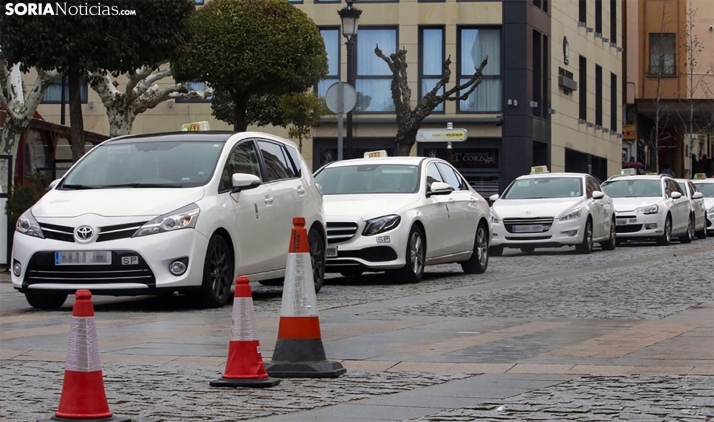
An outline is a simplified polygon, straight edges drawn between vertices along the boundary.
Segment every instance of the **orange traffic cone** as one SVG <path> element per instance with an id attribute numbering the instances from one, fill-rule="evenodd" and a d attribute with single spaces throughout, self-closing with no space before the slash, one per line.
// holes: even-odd
<path id="1" fill-rule="evenodd" d="M 270 378 L 266 371 L 260 351 L 251 290 L 248 277 L 239 276 L 236 280 L 232 317 L 231 339 L 226 367 L 223 376 L 219 379 L 209 382 L 212 387 L 251 387 L 262 388 L 271 387 L 279 384 L 280 380 Z"/>
<path id="2" fill-rule="evenodd" d="M 312 269 L 312 263 L 309 251 L 308 236 L 305 227 L 305 219 L 301 217 L 294 217 L 291 234 L 283 292 L 278 337 L 271 361 L 266 368 L 269 375 L 278 378 L 335 378 L 345 373 L 346 369 L 340 363 L 328 361 L 322 344 Z"/>
<path id="3" fill-rule="evenodd" d="M 75 294 L 75 301 L 73 309 L 68 350 L 65 365 L 65 372 L 62 391 L 58 410 L 53 417 L 45 421 L 70 421 L 81 420 L 87 422 L 93 421 L 110 422 L 131 422 L 129 418 L 114 416 L 109 408 L 105 393 L 99 353 L 99 347 L 91 292 L 87 290 L 78 290 Z"/>

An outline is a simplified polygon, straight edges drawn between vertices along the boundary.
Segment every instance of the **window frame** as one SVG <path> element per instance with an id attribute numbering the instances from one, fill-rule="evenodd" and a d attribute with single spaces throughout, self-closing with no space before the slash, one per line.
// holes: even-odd
<path id="1" fill-rule="evenodd" d="M 595 125 L 598 126 L 603 127 L 603 98 L 602 100 L 603 92 L 603 71 L 601 66 L 596 64 L 595 69 Z"/>
<path id="2" fill-rule="evenodd" d="M 399 48 L 399 25 L 370 25 L 366 26 L 361 26 L 357 36 L 354 41 L 354 69 L 355 87 L 354 87 L 358 94 L 360 93 L 356 86 L 360 80 L 387 80 L 391 82 L 392 78 L 391 70 L 388 75 L 360 75 L 358 66 L 359 60 L 359 49 L 358 44 L 359 34 L 365 31 L 375 30 L 378 31 L 394 31 L 395 35 L 395 44 L 394 49 L 396 52 Z M 356 105 L 353 113 L 363 115 L 391 115 L 395 114 L 395 110 L 379 111 L 358 111 Z M 378 60 L 382 61 L 382 59 L 375 56 L 374 57 Z"/>
<path id="3" fill-rule="evenodd" d="M 578 83 L 579 97 L 579 120 L 587 121 L 587 67 L 588 62 L 586 57 L 579 55 L 579 79 Z"/>
<path id="4" fill-rule="evenodd" d="M 648 41 L 649 53 L 648 76 L 653 77 L 677 77 L 677 33 L 649 33 Z M 665 38 L 669 38 L 673 38 L 673 49 L 671 53 L 659 52 L 659 64 L 661 68 L 661 72 L 657 73 L 653 72 L 653 58 L 655 54 L 653 51 L 654 46 L 658 44 L 661 50 L 664 43 Z M 672 55 L 672 68 L 671 72 L 663 72 L 666 68 L 665 63 L 665 57 L 668 53 Z M 659 39 L 657 43 L 653 43 L 653 38 L 657 38 Z"/>
<path id="5" fill-rule="evenodd" d="M 617 42 L 617 0 L 610 0 L 610 43 L 616 46 Z"/>
<path id="6" fill-rule="evenodd" d="M 341 80 L 342 46 L 341 38 L 342 40 L 341 26 L 329 25 L 327 26 L 319 26 L 318 29 L 324 42 L 324 36 L 322 35 L 322 31 L 337 31 L 337 46 L 338 44 L 337 53 L 337 75 L 332 75 L 328 73 L 322 81 L 320 81 L 314 86 L 315 93 L 319 93 L 319 83 L 323 81 L 329 80 L 333 80 L 337 82 Z M 328 71 L 329 73 L 329 52 L 326 51 L 327 56 L 328 60 Z"/>
<path id="7" fill-rule="evenodd" d="M 617 75 L 611 72 L 610 102 L 610 131 L 617 131 L 618 127 L 617 122 L 617 100 L 618 102 L 617 93 Z"/>
<path id="8" fill-rule="evenodd" d="M 279 182 L 289 180 L 300 179 L 300 174 L 299 167 L 295 165 L 290 155 L 286 149 L 286 145 L 278 141 L 265 138 L 256 138 L 255 141 L 260 159 L 261 172 L 263 176 L 261 179 L 264 184 Z M 260 143 L 265 143 L 277 146 L 281 151 L 284 159 L 288 165 L 292 163 L 292 168 L 294 176 L 269 180 L 269 173 L 264 154 Z"/>
<path id="9" fill-rule="evenodd" d="M 418 97 L 420 101 L 426 93 L 422 88 L 424 79 L 439 79 L 443 78 L 443 67 L 442 65 L 445 59 L 446 45 L 446 30 L 444 25 L 420 25 L 418 28 L 419 57 L 418 68 Z M 425 57 L 423 48 L 424 46 L 423 38 L 425 30 L 441 30 L 441 58 L 440 63 L 441 75 L 425 75 L 423 70 Z M 432 114 L 445 114 L 445 102 L 441 102 L 441 110 L 436 109 L 430 113 Z"/>
<path id="10" fill-rule="evenodd" d="M 578 8 L 579 6 L 578 15 L 578 22 L 585 24 L 583 25 L 587 25 L 587 1 L 585 0 L 579 0 Z"/>
<path id="11" fill-rule="evenodd" d="M 603 17 L 603 4 L 602 0 L 595 0 L 595 24 L 594 31 L 596 37 L 602 37 Z"/>
<path id="12" fill-rule="evenodd" d="M 50 86 L 55 86 L 55 85 L 60 87 L 59 100 L 45 100 L 48 92 L 46 89 L 41 99 L 40 104 L 63 104 L 62 97 L 61 88 L 63 80 L 65 81 L 65 94 L 66 98 L 64 102 L 65 105 L 69 105 L 69 78 L 65 76 L 64 78 L 61 77 L 55 80 Z M 88 104 L 89 90 L 88 82 L 84 78 L 80 80 L 80 104 Z M 84 90 L 84 96 L 81 95 Z"/>
<path id="13" fill-rule="evenodd" d="M 230 193 L 232 190 L 232 175 L 230 175 L 231 179 L 227 188 L 222 189 L 221 182 L 222 177 L 223 173 L 232 157 L 234 150 L 245 144 L 252 143 L 254 152 L 257 160 L 257 167 L 260 174 L 259 176 L 262 182 L 263 179 L 264 171 L 262 167 L 262 159 L 258 150 L 258 146 L 253 139 L 245 139 L 235 143 L 231 148 L 229 152 L 220 174 L 219 181 L 217 189 L 217 194 Z"/>
<path id="14" fill-rule="evenodd" d="M 467 30 L 483 30 L 494 29 L 499 31 L 499 42 L 500 66 L 498 75 L 483 75 L 482 80 L 501 80 L 501 100 L 497 110 L 481 111 L 469 111 L 461 110 L 461 101 L 457 101 L 456 108 L 457 114 L 473 115 L 486 114 L 498 114 L 503 112 L 504 108 L 504 31 L 502 25 L 456 25 L 456 39 L 457 71 L 456 79 L 459 84 L 462 79 L 468 79 L 461 72 L 461 58 L 462 36 L 462 31 Z"/>

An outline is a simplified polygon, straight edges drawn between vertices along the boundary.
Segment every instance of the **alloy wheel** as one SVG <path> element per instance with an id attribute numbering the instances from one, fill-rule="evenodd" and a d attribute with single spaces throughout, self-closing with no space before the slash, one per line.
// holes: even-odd
<path id="1" fill-rule="evenodd" d="M 477 231 L 477 240 L 476 238 L 477 255 L 479 263 L 484 267 L 488 261 L 488 242 L 487 237 L 485 231 L 480 225 Z"/>
<path id="2" fill-rule="evenodd" d="M 410 241 L 410 263 L 414 274 L 419 274 L 422 272 L 424 263 L 423 250 L 423 243 L 420 234 L 416 231 L 414 231 L 411 236 Z"/>
<path id="3" fill-rule="evenodd" d="M 230 274 L 230 259 L 228 251 L 220 245 L 216 245 L 211 253 L 210 262 L 210 268 L 211 288 L 216 299 L 222 301 L 226 295 L 230 294 L 230 286 L 232 282 Z"/>
<path id="4" fill-rule="evenodd" d="M 316 292 L 319 291 L 322 286 L 322 280 L 324 279 L 325 265 L 325 249 L 319 234 L 313 231 L 312 231 L 308 237 L 313 276 Z"/>

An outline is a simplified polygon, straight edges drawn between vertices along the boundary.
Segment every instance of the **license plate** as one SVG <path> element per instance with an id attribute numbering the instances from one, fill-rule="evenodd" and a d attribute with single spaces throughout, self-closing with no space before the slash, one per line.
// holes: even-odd
<path id="1" fill-rule="evenodd" d="M 622 225 L 626 225 L 628 221 L 626 220 L 628 219 L 618 219 L 616 223 L 616 225 L 620 226 Z"/>
<path id="2" fill-rule="evenodd" d="M 107 251 L 59 251 L 55 253 L 55 265 L 111 265 L 112 261 L 112 257 L 111 252 Z"/>
<path id="3" fill-rule="evenodd" d="M 516 233 L 526 233 L 543 232 L 543 225 L 515 225 L 517 226 L 513 226 L 513 232 Z"/>
<path id="4" fill-rule="evenodd" d="M 338 256 L 338 247 L 336 246 L 328 246 L 326 252 L 326 257 L 329 258 L 333 258 Z"/>

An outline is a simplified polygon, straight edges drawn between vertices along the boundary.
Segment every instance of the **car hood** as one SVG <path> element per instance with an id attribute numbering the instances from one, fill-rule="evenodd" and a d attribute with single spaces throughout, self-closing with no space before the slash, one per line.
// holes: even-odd
<path id="1" fill-rule="evenodd" d="M 328 220 L 332 217 L 360 217 L 365 220 L 396 213 L 401 209 L 417 202 L 418 198 L 418 194 L 360 194 L 358 195 L 324 195 L 323 200 L 325 215 Z"/>
<path id="2" fill-rule="evenodd" d="M 637 208 L 652 205 L 660 202 L 661 198 L 659 197 L 640 197 L 636 198 L 613 198 L 613 204 L 616 211 L 632 211 Z"/>
<path id="3" fill-rule="evenodd" d="M 585 203 L 585 199 L 581 197 L 575 198 L 557 198 L 512 200 L 510 199 L 499 199 L 493 204 L 492 209 L 501 219 L 506 218 L 543 217 L 557 217 L 564 212 Z"/>
<path id="4" fill-rule="evenodd" d="M 86 214 L 95 214 L 107 217 L 140 216 L 157 216 L 174 210 L 199 200 L 204 196 L 204 187 L 194 188 L 165 188 L 161 189 L 149 188 L 117 189 L 63 190 L 52 190 L 45 194 L 32 208 L 32 212 L 35 217 L 57 218 L 70 217 L 75 217 Z"/>

